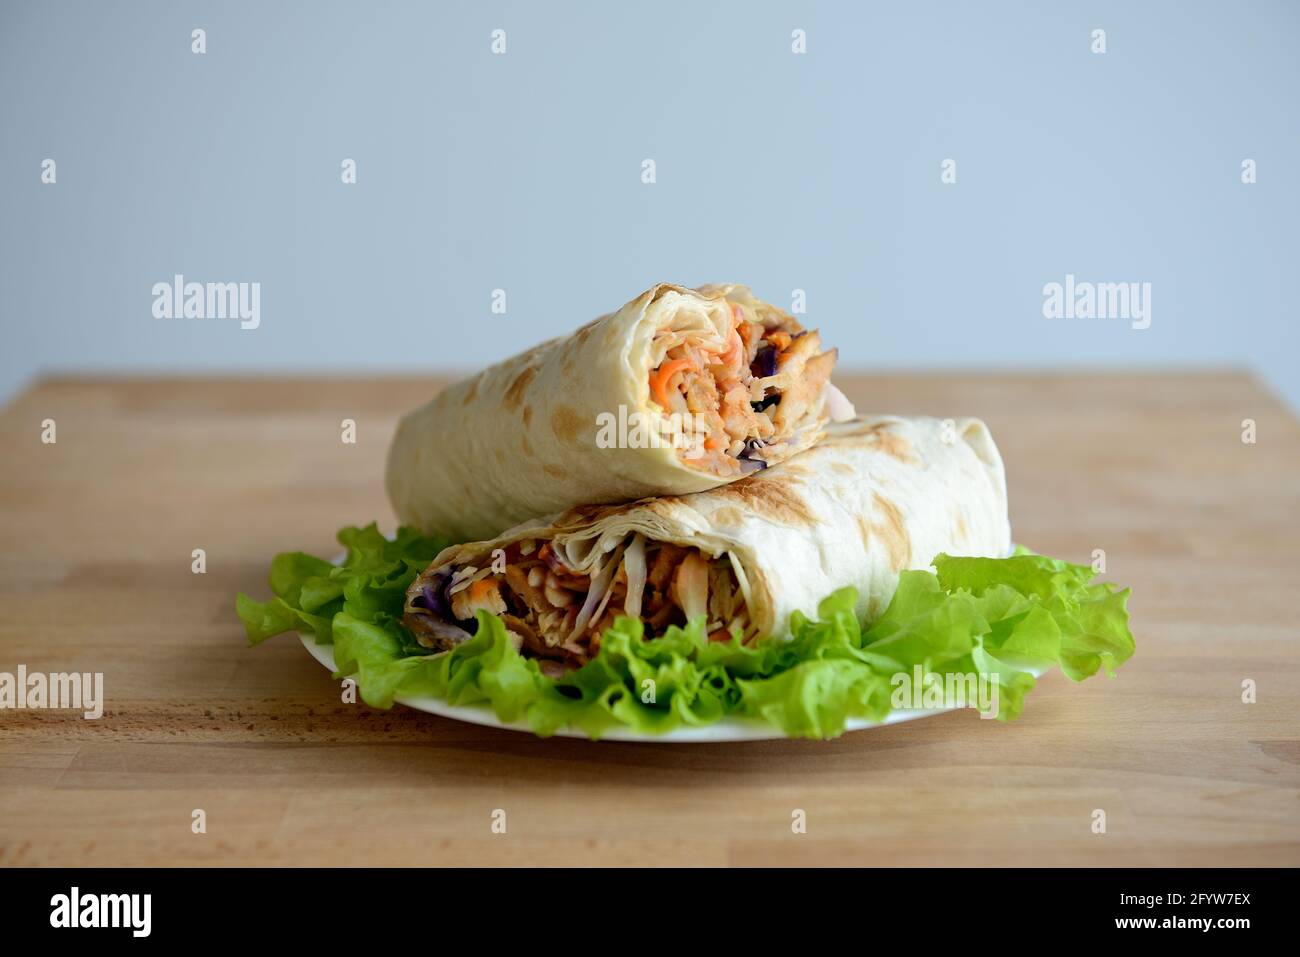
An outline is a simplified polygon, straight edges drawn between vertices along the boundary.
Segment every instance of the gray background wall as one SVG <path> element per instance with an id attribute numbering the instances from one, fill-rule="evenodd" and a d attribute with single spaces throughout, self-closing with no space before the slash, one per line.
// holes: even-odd
<path id="1" fill-rule="evenodd" d="M 852 366 L 1139 366 L 1249 364 L 1299 404 L 1295 294 L 1300 155 L 1300 3 L 644 3 L 46 3 L 6 0 L 0 10 L 0 395 L 44 370 L 330 372 L 476 367 L 620 304 L 654 281 L 746 280 L 762 295 L 788 305 L 791 289 L 806 289 L 809 314 Z M 153 318 L 151 287 L 178 272 L 193 280 L 261 282 L 261 326 Z M 1087 280 L 1151 282 L 1153 324 L 1043 318 L 1043 286 L 1070 273 Z M 507 290 L 507 315 L 490 313 L 491 289 Z M 357 185 L 340 183 L 342 159 L 358 161 Z M 40 183 L 42 159 L 57 160 L 57 184 Z M 507 54 L 490 53 L 492 29 L 506 29 Z M 1258 183 L 1242 185 L 1242 159 L 1257 160 Z M 939 182 L 943 159 L 957 160 L 957 184 Z M 207 54 L 191 53 L 193 28 L 207 30 Z M 1092 29 L 1106 30 L 1107 53 L 1090 53 Z M 807 54 L 790 52 L 794 28 L 807 31 Z M 642 159 L 657 161 L 657 183 L 641 183 Z"/>

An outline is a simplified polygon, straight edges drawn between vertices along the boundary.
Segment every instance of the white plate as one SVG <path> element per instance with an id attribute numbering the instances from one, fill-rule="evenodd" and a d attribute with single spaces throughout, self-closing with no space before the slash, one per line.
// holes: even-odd
<path id="1" fill-rule="evenodd" d="M 729 717 L 704 727 L 681 727 L 664 734 L 646 734 L 627 727 L 615 727 L 606 731 L 600 740 L 660 743 L 709 743 L 757 740 L 783 739 L 787 736 L 768 723 L 737 717 Z M 432 697 L 397 695 L 395 701 L 414 709 L 464 722 L 532 733 L 526 722 L 502 722 L 489 707 L 471 706 L 456 706 Z M 854 731 L 898 723 L 939 714 L 953 709 L 897 709 L 890 712 L 881 723 L 855 718 L 846 721 L 846 731 Z M 313 636 L 298 633 L 303 645 L 316 660 L 332 672 L 336 671 L 331 645 L 317 645 Z M 556 732 L 557 736 L 587 738 L 588 734 L 578 729 L 563 728 Z M 1044 670 L 1028 669 L 1038 677 Z"/>

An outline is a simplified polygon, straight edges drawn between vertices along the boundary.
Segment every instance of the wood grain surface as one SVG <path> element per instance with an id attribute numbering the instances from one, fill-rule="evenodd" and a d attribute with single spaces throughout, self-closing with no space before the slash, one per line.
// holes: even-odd
<path id="1" fill-rule="evenodd" d="M 409 379 L 321 380 L 48 379 L 22 394 L 0 414 L 0 670 L 104 672 L 107 705 L 99 721 L 66 711 L 0 710 L 0 865 L 112 865 L 781 864 L 1298 865 L 1300 852 L 1300 425 L 1245 373 L 1165 375 L 862 375 L 836 378 L 862 411 L 984 417 L 1007 460 L 1014 537 L 1031 548 L 1081 562 L 1104 548 L 1110 578 L 1129 585 L 1138 652 L 1117 678 L 1074 684 L 1056 672 L 1043 679 L 1020 720 L 1003 726 L 962 711 L 831 740 L 699 745 L 586 743 L 470 726 L 397 707 L 389 713 L 341 703 L 338 685 L 288 636 L 248 650 L 232 606 L 237 590 L 264 597 L 267 562 L 285 548 L 334 555 L 333 531 L 344 523 L 393 522 L 381 482 L 384 453 L 398 414 L 430 397 L 437 384 Z M 340 442 L 342 419 L 357 421 L 356 445 Z M 194 548 L 206 549 L 207 573 L 190 572 Z M 41 443 L 42 420 L 56 420 L 57 443 Z M 207 833 L 191 833 L 193 809 L 206 812 Z M 1243 680 L 1257 682 L 1257 703 L 1242 703 Z M 1242 420 L 1256 421 L 1257 442 L 1242 443 Z M 494 810 L 506 810 L 506 834 L 491 833 Z M 791 833 L 794 810 L 807 813 L 807 833 Z M 1106 834 L 1092 833 L 1093 810 L 1106 811 Z"/>

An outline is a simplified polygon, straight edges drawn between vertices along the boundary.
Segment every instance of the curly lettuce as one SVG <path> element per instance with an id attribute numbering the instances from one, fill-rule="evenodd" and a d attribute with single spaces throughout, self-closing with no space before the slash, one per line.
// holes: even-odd
<path id="1" fill-rule="evenodd" d="M 445 653 L 430 655 L 401 623 L 406 588 L 447 543 L 403 527 L 390 541 L 372 524 L 338 533 L 347 553 L 338 565 L 298 552 L 280 554 L 272 563 L 269 580 L 273 598 L 262 603 L 240 593 L 236 606 L 251 645 L 283 632 L 305 632 L 332 646 L 338 677 L 354 676 L 365 703 L 387 709 L 400 696 L 428 695 L 458 705 L 489 707 L 502 722 L 522 722 L 543 737 L 568 726 L 595 738 L 618 726 L 653 735 L 736 717 L 769 723 L 790 737 L 831 738 L 843 733 L 850 718 L 881 722 L 900 701 L 901 676 L 981 676 L 997 685 L 996 718 L 1017 718 L 1040 673 L 1054 666 L 1077 682 L 1104 670 L 1111 675 L 1135 652 L 1127 608 L 1129 591 L 1094 579 L 1093 569 L 1020 550 L 1008 559 L 936 556 L 931 571 L 904 571 L 888 609 L 865 629 L 854 614 L 856 590 L 843 587 L 820 602 L 814 619 L 795 612 L 788 640 L 768 638 L 750 644 L 707 641 L 702 619 L 648 639 L 639 620 L 621 618 L 603 634 L 598 654 L 586 665 L 554 680 L 514 649 L 499 618 L 480 611 L 474 638 Z"/>

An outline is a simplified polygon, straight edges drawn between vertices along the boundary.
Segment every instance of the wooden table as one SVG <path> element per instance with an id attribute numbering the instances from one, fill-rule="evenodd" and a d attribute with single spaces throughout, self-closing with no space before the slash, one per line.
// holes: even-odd
<path id="1" fill-rule="evenodd" d="M 338 525 L 393 520 L 380 483 L 384 451 L 398 414 L 432 394 L 427 380 L 45 380 L 19 397 L 0 415 L 0 597 L 0 670 L 104 672 L 108 707 L 98 722 L 67 711 L 0 710 L 0 864 L 461 864 L 1300 865 L 1300 425 L 1244 373 L 1166 375 L 890 375 L 843 377 L 845 389 L 863 411 L 983 416 L 1007 459 L 1015 538 L 1038 550 L 1086 563 L 1102 547 L 1111 578 L 1130 585 L 1138 653 L 1116 679 L 1074 684 L 1055 672 L 1043 680 L 1020 721 L 1001 726 L 964 711 L 820 742 L 790 741 L 721 745 L 614 744 L 534 737 L 462 724 L 400 708 L 386 713 L 340 702 L 339 686 L 288 636 L 248 650 L 232 606 L 239 589 L 262 597 L 269 558 L 292 547 L 331 556 Z M 342 419 L 357 421 L 356 445 L 340 442 Z M 206 549 L 207 573 L 191 573 L 193 549 Z M 55 419 L 57 443 L 41 443 L 42 420 Z M 1241 422 L 1256 420 L 1257 443 L 1243 444 Z M 1242 703 L 1243 680 L 1257 682 L 1257 704 Z M 191 833 L 193 810 L 205 810 L 207 833 Z M 807 833 L 791 833 L 794 809 L 807 813 Z M 494 810 L 506 810 L 506 834 L 491 833 Z M 1092 833 L 1093 809 L 1106 811 L 1106 834 Z"/>

